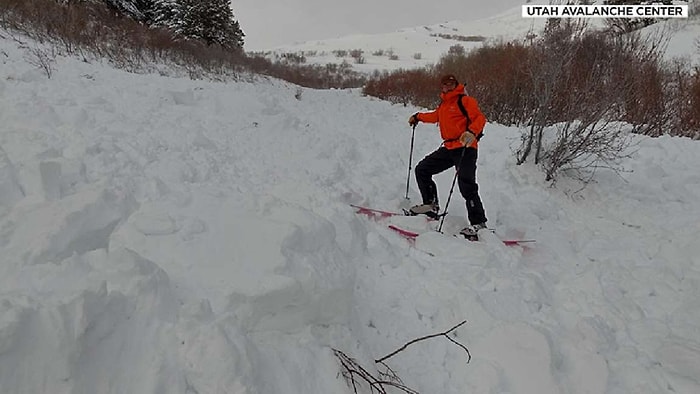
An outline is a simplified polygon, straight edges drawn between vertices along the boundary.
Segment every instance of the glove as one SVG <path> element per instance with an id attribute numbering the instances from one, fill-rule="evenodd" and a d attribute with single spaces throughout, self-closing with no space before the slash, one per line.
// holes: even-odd
<path id="1" fill-rule="evenodd" d="M 469 146 L 475 141 L 476 137 L 474 133 L 468 130 L 467 130 L 459 137 L 459 141 L 461 142 L 463 146 L 467 147 Z"/>
<path id="2" fill-rule="evenodd" d="M 418 114 L 417 112 L 410 117 L 408 122 L 410 126 L 414 126 L 418 124 L 419 123 Z"/>

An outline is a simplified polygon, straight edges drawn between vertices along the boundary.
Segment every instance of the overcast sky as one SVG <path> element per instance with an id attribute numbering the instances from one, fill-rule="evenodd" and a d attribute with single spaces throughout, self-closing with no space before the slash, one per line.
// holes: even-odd
<path id="1" fill-rule="evenodd" d="M 245 34 L 245 49 L 249 51 L 267 49 L 296 42 L 333 38 L 354 34 L 368 34 L 390 32 L 398 29 L 455 20 L 467 21 L 491 16 L 525 3 L 525 0 L 323 0 L 231 0 L 234 14 Z"/>

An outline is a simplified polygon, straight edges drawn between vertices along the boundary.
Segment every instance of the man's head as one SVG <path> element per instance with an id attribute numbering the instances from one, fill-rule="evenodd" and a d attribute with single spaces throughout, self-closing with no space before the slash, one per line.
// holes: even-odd
<path id="1" fill-rule="evenodd" d="M 451 74 L 447 74 L 442 77 L 441 80 L 442 91 L 444 92 L 448 92 L 456 88 L 459 83 L 455 76 Z"/>

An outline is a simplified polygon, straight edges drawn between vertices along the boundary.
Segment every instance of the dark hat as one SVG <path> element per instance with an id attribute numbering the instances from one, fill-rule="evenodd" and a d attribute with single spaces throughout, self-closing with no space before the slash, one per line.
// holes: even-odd
<path id="1" fill-rule="evenodd" d="M 441 77 L 441 84 L 452 83 L 457 84 L 455 85 L 459 84 L 459 83 L 456 77 L 452 74 L 448 74 Z"/>

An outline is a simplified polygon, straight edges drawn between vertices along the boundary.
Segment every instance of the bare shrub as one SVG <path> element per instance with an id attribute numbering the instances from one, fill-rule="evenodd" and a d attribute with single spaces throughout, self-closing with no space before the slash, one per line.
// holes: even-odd
<path id="1" fill-rule="evenodd" d="M 573 35 L 579 32 L 580 26 L 577 22 L 565 21 L 565 28 L 561 29 L 561 20 L 551 19 L 547 22 L 544 35 L 532 48 L 527 59 L 527 78 L 531 80 L 532 90 L 530 95 L 532 102 L 532 115 L 529 117 L 527 131 L 523 134 L 521 146 L 516 153 L 518 165 L 527 161 L 534 148 L 535 150 L 535 164 L 539 163 L 541 156 L 543 133 L 546 126 L 555 122 L 555 114 L 559 113 L 553 109 L 557 104 L 557 91 L 562 88 L 566 78 L 566 70 L 574 59 L 575 51 L 571 42 Z"/>
<path id="2" fill-rule="evenodd" d="M 669 134 L 684 136 L 696 139 L 700 139 L 700 68 L 696 68 L 692 73 L 685 63 L 682 65 L 676 65 L 675 72 L 670 83 L 674 86 L 673 92 L 675 95 L 671 96 L 672 102 L 668 105 L 673 105 L 677 110 L 678 115 L 674 120 L 669 129 Z"/>
<path id="3" fill-rule="evenodd" d="M 455 34 L 454 35 L 450 34 L 444 34 L 430 34 L 430 36 L 435 37 L 439 37 L 444 39 L 460 41 L 467 42 L 482 42 L 486 40 L 486 37 L 482 36 L 466 36 Z"/>
<path id="4" fill-rule="evenodd" d="M 414 53 L 413 58 L 416 60 L 418 60 L 422 59 L 422 54 L 420 53 Z"/>
<path id="5" fill-rule="evenodd" d="M 349 52 L 351 57 L 355 59 L 356 64 L 363 64 L 365 63 L 365 59 L 363 55 L 364 51 L 360 49 L 354 49 Z"/>
<path id="6" fill-rule="evenodd" d="M 55 60 L 57 55 L 53 47 L 46 48 L 42 48 L 37 46 L 31 49 L 26 59 L 28 63 L 42 70 L 47 76 L 50 79 L 54 70 L 54 66 Z"/>
<path id="7" fill-rule="evenodd" d="M 459 44 L 455 44 L 457 45 L 452 45 L 448 50 L 448 55 L 465 55 L 466 51 L 464 47 Z"/>
<path id="8" fill-rule="evenodd" d="M 661 30 L 655 35 L 643 35 L 637 32 L 615 37 L 607 37 L 607 47 L 616 60 L 612 66 L 616 72 L 612 75 L 614 86 L 619 85 L 625 89 L 617 89 L 619 98 L 618 107 L 621 111 L 618 115 L 619 119 L 631 123 L 635 126 L 634 132 L 647 135 L 657 136 L 665 133 L 670 121 L 677 116 L 677 109 L 668 105 L 670 92 L 667 83 L 667 72 L 661 63 L 662 55 L 668 42 L 669 36 L 667 30 Z"/>
<path id="9" fill-rule="evenodd" d="M 668 75 L 659 64 L 664 39 L 642 38 L 636 34 L 616 36 L 588 30 L 584 24 L 568 21 L 555 23 L 549 24 L 542 39 L 534 45 L 529 64 L 535 102 L 533 114 L 527 131 L 523 135 L 523 142 L 517 153 L 519 163 L 525 162 L 532 153 L 535 163 L 543 167 L 547 180 L 555 180 L 559 171 L 566 168 L 593 169 L 602 166 L 619 170 L 619 164 L 629 146 L 628 125 L 632 125 L 631 131 L 652 135 L 662 135 L 678 116 L 678 108 L 672 104 Z"/>
<path id="10" fill-rule="evenodd" d="M 437 105 L 439 98 L 435 89 L 440 80 L 427 71 L 419 69 L 420 70 L 400 70 L 392 72 L 385 72 L 381 73 L 377 72 L 368 80 L 363 89 L 364 94 L 384 99 L 394 103 L 400 103 L 406 105 L 410 103 L 426 107 L 431 107 Z"/>
<path id="11" fill-rule="evenodd" d="M 689 94 L 688 107 L 684 114 L 686 117 L 685 124 L 687 125 L 687 129 L 693 130 L 693 134 L 688 136 L 696 139 L 700 139 L 700 69 L 696 68 L 694 75 L 691 80 L 689 90 Z"/>
<path id="12" fill-rule="evenodd" d="M 244 65 L 245 69 L 253 72 L 259 74 L 267 75 L 282 79 L 305 87 L 314 88 L 348 88 L 361 86 L 365 83 L 366 79 L 363 75 L 353 71 L 352 66 L 346 62 L 339 64 L 332 63 L 325 65 L 295 65 L 274 63 L 262 57 L 258 56 L 256 57 L 246 57 Z"/>
<path id="13" fill-rule="evenodd" d="M 306 58 L 304 54 L 305 53 L 283 53 L 281 56 L 283 60 L 289 63 L 300 64 L 305 63 L 307 59 Z"/>

